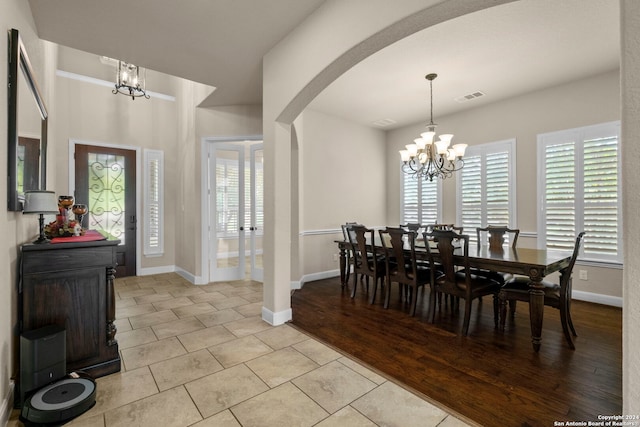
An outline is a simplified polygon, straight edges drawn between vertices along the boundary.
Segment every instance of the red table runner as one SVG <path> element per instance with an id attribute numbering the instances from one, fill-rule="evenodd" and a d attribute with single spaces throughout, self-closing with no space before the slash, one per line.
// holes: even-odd
<path id="1" fill-rule="evenodd" d="M 102 234 L 95 230 L 86 230 L 84 235 L 79 236 L 57 237 L 51 239 L 51 243 L 67 243 L 84 242 L 93 241 L 106 240 L 106 237 L 102 235 Z"/>

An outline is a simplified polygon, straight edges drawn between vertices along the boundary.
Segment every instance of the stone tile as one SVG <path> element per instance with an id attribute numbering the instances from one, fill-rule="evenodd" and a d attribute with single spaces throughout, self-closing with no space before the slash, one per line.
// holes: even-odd
<path id="1" fill-rule="evenodd" d="M 133 289 L 129 290 L 118 290 L 117 292 L 121 299 L 123 299 L 137 297 L 145 295 L 156 294 L 155 290 L 151 289 Z"/>
<path id="2" fill-rule="evenodd" d="M 151 373 L 147 366 L 139 369 L 109 375 L 96 379 L 96 405 L 85 414 L 88 418 L 112 410 L 116 408 L 152 395 L 158 393 L 158 389 Z"/>
<path id="3" fill-rule="evenodd" d="M 218 292 L 224 290 L 229 290 L 234 288 L 232 285 L 226 282 L 216 282 L 218 283 L 213 283 L 206 285 L 199 286 L 199 290 L 200 288 L 206 292 Z"/>
<path id="4" fill-rule="evenodd" d="M 222 326 L 213 326 L 213 327 L 202 329 L 178 336 L 178 338 L 185 348 L 190 352 L 202 349 L 235 339 L 237 338 L 225 328 Z"/>
<path id="5" fill-rule="evenodd" d="M 139 427 L 155 427 L 159 426 L 168 427 L 178 427 L 187 426 L 196 422 L 202 419 L 197 409 L 184 388 L 185 387 L 177 387 L 129 404 L 105 414 L 106 427 L 117 427 L 121 426 L 126 427 L 134 426 Z"/>
<path id="6" fill-rule="evenodd" d="M 335 361 L 330 363 L 292 380 L 293 383 L 316 402 L 324 408 L 327 412 L 332 413 L 336 412 L 342 408 L 375 388 L 377 385 L 339 362 Z"/>
<path id="7" fill-rule="evenodd" d="M 117 307 L 122 308 L 134 306 L 138 304 L 135 298 L 128 298 L 124 299 L 118 299 L 117 302 Z"/>
<path id="8" fill-rule="evenodd" d="M 121 352 L 123 362 L 127 370 L 135 369 L 139 367 L 153 364 L 165 360 L 185 354 L 186 351 L 177 338 L 173 337 L 163 340 L 154 342 L 123 350 Z"/>
<path id="9" fill-rule="evenodd" d="M 220 363 L 206 350 L 201 350 L 151 365 L 150 368 L 160 391 L 163 391 L 209 375 L 224 369 Z"/>
<path id="10" fill-rule="evenodd" d="M 246 317 L 261 316 L 262 312 L 262 303 L 260 299 L 260 302 L 257 302 L 239 306 L 238 306 L 233 309 L 241 314 Z M 246 299 L 244 295 L 243 294 L 243 299 Z"/>
<path id="11" fill-rule="evenodd" d="M 436 426 L 447 417 L 447 413 L 395 384 L 387 381 L 350 405 L 377 424 L 389 426 L 412 427 Z"/>
<path id="12" fill-rule="evenodd" d="M 87 418 L 86 413 L 82 415 L 65 424 L 65 426 L 74 427 L 105 427 L 104 414 L 96 415 Z"/>
<path id="13" fill-rule="evenodd" d="M 204 293 L 204 290 L 198 288 L 200 287 L 192 286 L 190 287 L 185 287 L 177 288 L 173 290 L 169 291 L 175 298 L 179 297 L 195 295 L 197 294 Z"/>
<path id="14" fill-rule="evenodd" d="M 134 298 L 138 304 L 140 304 L 153 303 L 170 299 L 174 298 L 171 294 L 167 293 L 155 293 L 151 294 L 137 297 Z"/>
<path id="15" fill-rule="evenodd" d="M 245 294 L 249 294 L 255 292 L 253 289 L 246 287 L 236 287 L 229 289 L 225 289 L 218 291 L 228 297 L 240 296 Z"/>
<path id="16" fill-rule="evenodd" d="M 250 361 L 245 364 L 272 388 L 317 368 L 319 366 L 313 361 L 292 348 L 285 348 Z"/>
<path id="17" fill-rule="evenodd" d="M 316 425 L 316 427 L 342 427 L 346 426 L 353 427 L 376 427 L 377 425 L 367 418 L 351 407 L 347 406 Z"/>
<path id="18" fill-rule="evenodd" d="M 210 303 L 219 310 L 236 307 L 239 306 L 249 304 L 249 301 L 241 297 L 237 296 L 221 300 L 217 300 Z"/>
<path id="19" fill-rule="evenodd" d="M 208 302 L 219 300 L 226 299 L 227 297 L 219 292 L 204 292 L 206 293 L 201 293 L 187 297 L 195 303 Z"/>
<path id="20" fill-rule="evenodd" d="M 261 317 L 256 316 L 235 321 L 223 324 L 224 326 L 237 336 L 240 337 L 253 334 L 272 328 L 273 327 L 261 319 Z"/>
<path id="21" fill-rule="evenodd" d="M 263 293 L 264 292 L 260 291 L 256 292 L 249 294 L 244 295 L 241 297 L 252 303 L 258 302 L 262 303 L 263 301 Z"/>
<path id="22" fill-rule="evenodd" d="M 132 317 L 154 312 L 157 310 L 150 304 L 136 305 L 120 308 L 116 303 L 116 319 L 121 319 L 129 317 Z"/>
<path id="23" fill-rule="evenodd" d="M 152 328 L 158 339 L 162 339 L 192 332 L 206 327 L 195 317 L 190 317 L 184 319 L 168 322 L 152 326 Z"/>
<path id="24" fill-rule="evenodd" d="M 231 408 L 231 410 L 243 427 L 256 427 L 305 426 L 313 426 L 329 415 L 311 399 L 290 383 L 285 383 L 280 386 L 259 395 Z"/>
<path id="25" fill-rule="evenodd" d="M 276 350 L 284 348 L 308 339 L 308 336 L 287 325 L 283 325 L 271 328 L 267 330 L 255 334 L 256 337 L 267 344 L 272 348 Z"/>
<path id="26" fill-rule="evenodd" d="M 144 328 L 140 329 L 137 329 L 125 332 L 118 332 L 116 336 L 118 342 L 118 346 L 120 350 L 121 350 L 139 345 L 149 343 L 158 340 L 156 336 L 150 328 Z"/>
<path id="27" fill-rule="evenodd" d="M 210 347 L 208 350 L 218 359 L 223 366 L 228 367 L 251 360 L 274 351 L 271 348 L 258 339 L 253 336 L 247 336 Z"/>
<path id="28" fill-rule="evenodd" d="M 241 427 L 241 426 L 233 415 L 230 410 L 225 410 L 215 415 L 205 419 L 202 421 L 192 425 L 192 427 Z"/>
<path id="29" fill-rule="evenodd" d="M 170 310 L 166 310 L 158 312 L 153 312 L 129 318 L 130 323 L 134 329 L 142 328 L 171 321 L 178 320 L 177 316 Z"/>
<path id="30" fill-rule="evenodd" d="M 246 365 L 238 365 L 236 366 L 188 383 L 185 386 L 190 395 L 203 416 L 206 418 L 268 390 L 268 388 Z"/>
<path id="31" fill-rule="evenodd" d="M 192 305 L 193 301 L 186 297 L 180 297 L 176 298 L 172 297 L 170 299 L 153 303 L 154 307 L 159 311 L 172 309 L 174 308 Z M 170 295 L 172 294 L 167 294 Z"/>
<path id="32" fill-rule="evenodd" d="M 218 311 L 211 304 L 204 302 L 199 303 L 186 306 L 172 309 L 176 315 L 180 318 L 199 315 L 208 313 L 214 311 Z"/>
<path id="33" fill-rule="evenodd" d="M 244 319 L 244 316 L 232 309 L 228 309 L 215 312 L 195 316 L 207 327 L 224 324 L 234 321 Z"/>
<path id="34" fill-rule="evenodd" d="M 439 424 L 438 423 L 438 427 L 467 427 L 474 426 L 477 424 L 469 424 L 464 421 L 461 420 L 452 415 L 448 415 L 446 419 Z"/>
<path id="35" fill-rule="evenodd" d="M 113 322 L 116 326 L 117 330 L 117 334 L 131 330 L 132 328 L 128 318 L 121 318 L 123 319 L 118 319 Z"/>
<path id="36" fill-rule="evenodd" d="M 339 359 L 342 355 L 329 347 L 313 339 L 308 339 L 293 345 L 294 348 L 320 365 L 323 365 L 332 361 Z"/>
<path id="37" fill-rule="evenodd" d="M 345 357 L 341 357 L 339 360 L 342 364 L 359 373 L 371 381 L 379 385 L 387 381 L 386 379 L 372 370 L 360 364 L 349 358 Z"/>

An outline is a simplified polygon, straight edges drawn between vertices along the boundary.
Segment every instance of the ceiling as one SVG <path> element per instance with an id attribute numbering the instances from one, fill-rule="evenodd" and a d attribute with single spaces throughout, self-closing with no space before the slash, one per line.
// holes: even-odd
<path id="1" fill-rule="evenodd" d="M 321 93 L 309 107 L 365 125 L 389 129 L 427 120 L 429 111 L 429 85 L 423 76 L 434 71 L 438 76 L 434 84 L 434 117 L 478 106 L 548 87 L 618 69 L 620 57 L 618 0 L 520 0 L 448 21 L 410 36 L 371 56 L 347 72 Z M 217 87 L 203 106 L 261 103 L 262 94 L 262 57 L 280 40 L 322 4 L 324 0 L 194 0 L 178 2 L 174 0 L 99 1 L 73 0 L 29 0 L 39 36 L 43 39 L 88 52 L 129 61 L 153 70 Z M 484 96 L 460 103 L 454 99 L 480 91 Z"/>

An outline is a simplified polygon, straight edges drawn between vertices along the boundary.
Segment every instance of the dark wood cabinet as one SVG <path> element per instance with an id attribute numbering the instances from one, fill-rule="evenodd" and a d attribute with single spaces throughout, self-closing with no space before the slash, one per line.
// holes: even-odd
<path id="1" fill-rule="evenodd" d="M 118 239 L 92 242 L 23 245 L 21 249 L 21 279 L 19 287 L 19 316 L 21 333 L 56 323 L 63 326 L 66 331 L 67 372 L 82 370 L 96 377 L 120 371 L 121 362 L 115 337 L 115 296 L 113 286 L 116 263 L 116 250 Z"/>

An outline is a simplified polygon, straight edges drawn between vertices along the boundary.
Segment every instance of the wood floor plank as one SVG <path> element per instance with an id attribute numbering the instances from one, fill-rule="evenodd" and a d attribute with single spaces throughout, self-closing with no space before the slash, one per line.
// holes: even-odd
<path id="1" fill-rule="evenodd" d="M 491 297 L 485 297 L 481 304 L 474 302 L 468 337 L 460 335 L 463 308 L 456 310 L 449 305 L 439 306 L 434 325 L 427 321 L 429 292 L 419 292 L 416 317 L 409 317 L 409 304 L 400 299 L 397 287 L 393 285 L 390 309 L 383 309 L 380 289 L 375 304 L 369 304 L 365 286 L 359 286 L 355 299 L 350 299 L 350 289 L 341 287 L 338 278 L 307 283 L 292 295 L 293 325 L 373 367 L 396 380 L 484 426 L 534 426 L 553 425 L 554 421 L 580 421 L 597 420 L 598 415 L 620 414 L 622 409 L 622 309 L 577 301 L 573 301 L 572 312 L 574 324 L 579 335 L 575 340 L 576 351 L 569 350 L 561 329 L 558 310 L 545 307 L 542 346 L 539 353 L 534 352 L 531 344 L 527 303 L 519 303 L 514 319 L 509 319 L 504 333 L 494 329 Z"/>

